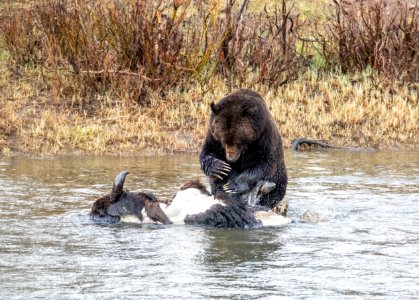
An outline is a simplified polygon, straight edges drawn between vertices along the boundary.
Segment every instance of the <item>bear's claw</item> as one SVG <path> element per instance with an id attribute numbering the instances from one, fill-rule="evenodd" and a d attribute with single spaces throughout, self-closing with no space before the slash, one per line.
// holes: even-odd
<path id="1" fill-rule="evenodd" d="M 219 170 L 218 174 L 223 174 L 221 175 L 227 176 L 228 174 L 228 173 L 220 171 Z"/>
<path id="2" fill-rule="evenodd" d="M 219 180 L 223 180 L 223 179 L 220 175 L 214 174 L 213 176 L 219 179 Z"/>
<path id="3" fill-rule="evenodd" d="M 237 194 L 237 191 L 233 190 L 229 185 L 229 183 L 228 183 L 224 185 L 223 186 L 223 190 L 227 193 L 233 194 Z"/>
<path id="4" fill-rule="evenodd" d="M 231 168 L 228 163 L 225 162 L 219 159 L 215 159 L 212 164 L 212 168 L 210 172 L 210 176 L 216 178 L 220 180 L 222 180 L 228 175 L 231 170 Z"/>
<path id="5" fill-rule="evenodd" d="M 236 179 L 228 181 L 227 183 L 223 185 L 223 190 L 226 192 L 234 194 L 241 194 L 246 193 L 250 191 L 250 187 L 248 183 L 246 182 L 245 178 L 236 178 Z"/>
<path id="6" fill-rule="evenodd" d="M 223 170 L 227 171 L 227 172 L 231 171 L 231 167 L 228 163 L 224 162 L 223 163 Z"/>

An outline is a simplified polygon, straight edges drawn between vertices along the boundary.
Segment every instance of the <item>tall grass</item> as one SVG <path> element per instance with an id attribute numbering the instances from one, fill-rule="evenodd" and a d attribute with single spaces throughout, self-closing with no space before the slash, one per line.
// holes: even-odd
<path id="1" fill-rule="evenodd" d="M 147 94 L 157 90 L 164 94 L 168 87 L 183 87 L 197 83 L 201 85 L 203 92 L 212 75 L 222 76 L 231 88 L 244 86 L 251 88 L 259 83 L 275 89 L 296 79 L 310 62 L 311 55 L 307 55 L 306 49 L 318 48 L 323 62 L 328 66 L 338 67 L 344 72 L 360 71 L 371 68 L 383 77 L 408 82 L 417 82 L 419 78 L 419 6 L 408 0 L 394 1 L 378 0 L 356 1 L 335 1 L 315 20 L 303 20 L 294 2 L 284 0 L 278 5 L 270 5 L 258 10 L 248 11 L 249 0 L 205 1 L 201 0 L 173 1 L 164 0 L 152 1 L 118 0 L 101 1 L 93 0 L 63 1 L 59 0 L 38 0 L 27 8 L 10 10 L 0 18 L 1 36 L 15 66 L 30 64 L 42 67 L 44 79 L 55 91 L 57 95 L 83 99 L 88 102 L 95 95 L 109 94 L 144 105 L 148 103 Z"/>
<path id="2" fill-rule="evenodd" d="M 315 23 L 313 35 L 321 45 L 321 53 L 329 65 L 338 65 L 343 72 L 350 72 L 364 70 L 368 68 L 375 70 L 384 78 L 409 82 L 419 82 L 419 3 L 415 1 L 404 0 L 400 1 L 377 0 L 359 1 L 346 1 L 334 0 L 327 9 L 325 22 Z"/>
<path id="3" fill-rule="evenodd" d="M 0 16 L 0 30 L 2 43 L 8 51 L 14 65 L 19 66 L 23 66 L 29 64 L 38 64 L 42 56 L 41 51 L 40 37 L 39 36 L 34 29 L 35 20 L 31 11 L 24 9 L 20 12 L 16 10 L 9 9 Z"/>
<path id="4" fill-rule="evenodd" d="M 294 30 L 298 27 L 297 16 L 284 5 L 270 13 L 266 10 L 257 15 L 246 12 L 248 0 L 239 5 L 233 0 L 228 0 L 226 7 L 221 6 L 220 1 L 155 1 L 113 0 L 105 1 L 83 0 L 75 1 L 41 0 L 28 10 L 5 17 L 0 29 L 14 64 L 19 65 L 30 63 L 40 65 L 44 70 L 45 77 L 59 95 L 78 96 L 84 99 L 88 96 L 108 93 L 143 104 L 147 104 L 147 95 L 151 90 L 163 93 L 170 87 L 178 87 L 196 83 L 203 85 L 215 74 L 221 75 L 233 85 L 250 86 L 260 83 L 277 86 L 295 79 L 299 61 L 296 50 Z"/>
<path id="5" fill-rule="evenodd" d="M 71 151 L 120 153 L 152 151 L 198 151 L 206 130 L 210 102 L 219 99 L 236 88 L 252 88 L 264 95 L 287 145 L 296 137 L 308 137 L 328 140 L 334 144 L 385 147 L 419 143 L 418 50 L 417 6 L 406 6 L 413 1 L 388 1 L 334 2 L 313 22 L 290 1 L 260 5 L 262 1 L 234 0 L 135 1 L 131 0 L 79 0 L 75 1 L 43 0 L 27 2 L 10 1 L 0 6 L 0 147 L 3 154 L 18 151 L 40 153 L 59 153 Z M 313 58 L 314 48 L 320 50 Z M 399 9 L 390 10 L 395 4 Z M 326 67 L 320 68 L 319 60 Z"/>
<path id="6" fill-rule="evenodd" d="M 64 107 L 60 99 L 55 100 L 50 98 L 49 92 L 40 90 L 27 77 L 17 78 L 7 70 L 0 81 L 0 129 L 0 146 L 5 154 L 17 151 L 36 154 L 85 153 L 104 153 L 123 154 L 182 152 L 198 152 L 205 136 L 210 109 L 208 103 L 223 97 L 229 92 L 229 88 L 221 78 L 213 77 L 210 84 L 214 87 L 210 93 L 202 94 L 198 83 L 187 90 L 169 90 L 166 95 L 151 91 L 149 96 L 150 106 L 144 106 L 119 104 L 110 106 L 106 105 L 91 114 L 90 110 Z M 254 88 L 263 95 L 283 137 L 285 147 L 289 147 L 295 137 L 307 137 L 325 140 L 337 145 L 364 146 L 382 148 L 419 145 L 419 131 L 417 123 L 419 116 L 419 106 L 417 102 L 418 89 L 396 83 L 390 85 L 384 84 L 377 88 L 369 78 L 354 83 L 351 76 L 339 74 L 322 75 L 315 71 L 310 71 L 298 79 L 276 90 L 260 85 Z M 112 97 L 106 96 L 101 101 L 111 101 Z M 364 74 L 357 74 L 360 78 Z"/>

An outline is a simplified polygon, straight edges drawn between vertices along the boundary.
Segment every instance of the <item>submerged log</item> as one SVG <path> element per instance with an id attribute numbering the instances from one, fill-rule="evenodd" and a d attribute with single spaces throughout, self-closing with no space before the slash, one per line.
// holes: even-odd
<path id="1" fill-rule="evenodd" d="M 338 146 L 332 145 L 319 140 L 315 140 L 303 138 L 297 138 L 292 141 L 291 150 L 296 152 L 299 151 L 320 150 L 325 150 L 336 149 L 341 150 L 358 151 L 361 149 L 353 147 Z"/>

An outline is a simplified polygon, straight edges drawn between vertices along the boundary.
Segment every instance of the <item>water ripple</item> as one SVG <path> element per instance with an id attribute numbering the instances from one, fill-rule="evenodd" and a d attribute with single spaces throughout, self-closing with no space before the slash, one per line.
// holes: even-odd
<path id="1" fill-rule="evenodd" d="M 0 286 L 3 299 L 113 299 L 117 298 L 126 299 L 210 299 L 215 298 L 276 299 L 281 296 L 289 299 L 360 298 L 413 299 L 419 297 L 417 279 L 419 275 L 419 199 L 418 152 L 326 153 L 287 153 L 286 159 L 290 180 L 287 196 L 290 202 L 289 215 L 297 220 L 307 210 L 317 213 L 320 221 L 316 224 L 295 222 L 281 228 L 263 228 L 251 230 L 230 230 L 132 223 L 110 224 L 95 224 L 88 217 L 90 206 L 98 196 L 108 193 L 116 173 L 124 169 L 131 170 L 125 185 L 132 190 L 147 190 L 163 196 L 171 196 L 184 181 L 198 177 L 203 178 L 196 158 L 188 156 L 140 157 L 66 157 L 51 159 L 12 158 L 0 160 Z"/>

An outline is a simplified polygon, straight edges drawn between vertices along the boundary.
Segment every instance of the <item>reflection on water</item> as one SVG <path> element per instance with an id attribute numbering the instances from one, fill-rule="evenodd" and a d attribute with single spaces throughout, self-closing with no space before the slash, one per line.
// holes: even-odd
<path id="1" fill-rule="evenodd" d="M 266 228 L 264 229 L 251 229 L 247 230 L 237 229 L 226 230 L 212 229 L 207 229 L 205 233 L 207 238 L 208 244 L 203 263 L 213 270 L 212 267 L 221 265 L 223 266 L 227 265 L 236 266 L 242 263 L 250 262 L 259 263 L 269 260 L 271 254 L 279 250 L 281 246 L 280 234 L 286 229 L 284 228 L 278 228 L 276 232 Z"/>
<path id="2" fill-rule="evenodd" d="M 128 189 L 149 191 L 164 196 L 171 196 L 183 182 L 191 178 L 202 177 L 196 156 L 130 157 L 63 157 L 51 159 L 7 158 L 0 159 L 0 290 L 1 299 L 47 298 L 52 299 L 143 299 L 274 298 L 279 295 L 294 298 L 417 298 L 419 294 L 417 279 L 419 275 L 419 152 L 415 151 L 370 153 L 344 152 L 287 153 L 286 158 L 290 180 L 287 195 L 290 202 L 289 216 L 297 219 L 307 210 L 319 213 L 318 224 L 293 223 L 281 228 L 268 228 L 245 230 L 232 229 L 228 230 L 171 225 L 111 224 L 93 224 L 86 216 L 95 197 L 109 192 L 115 175 L 123 168 L 131 171 L 125 184 Z"/>

